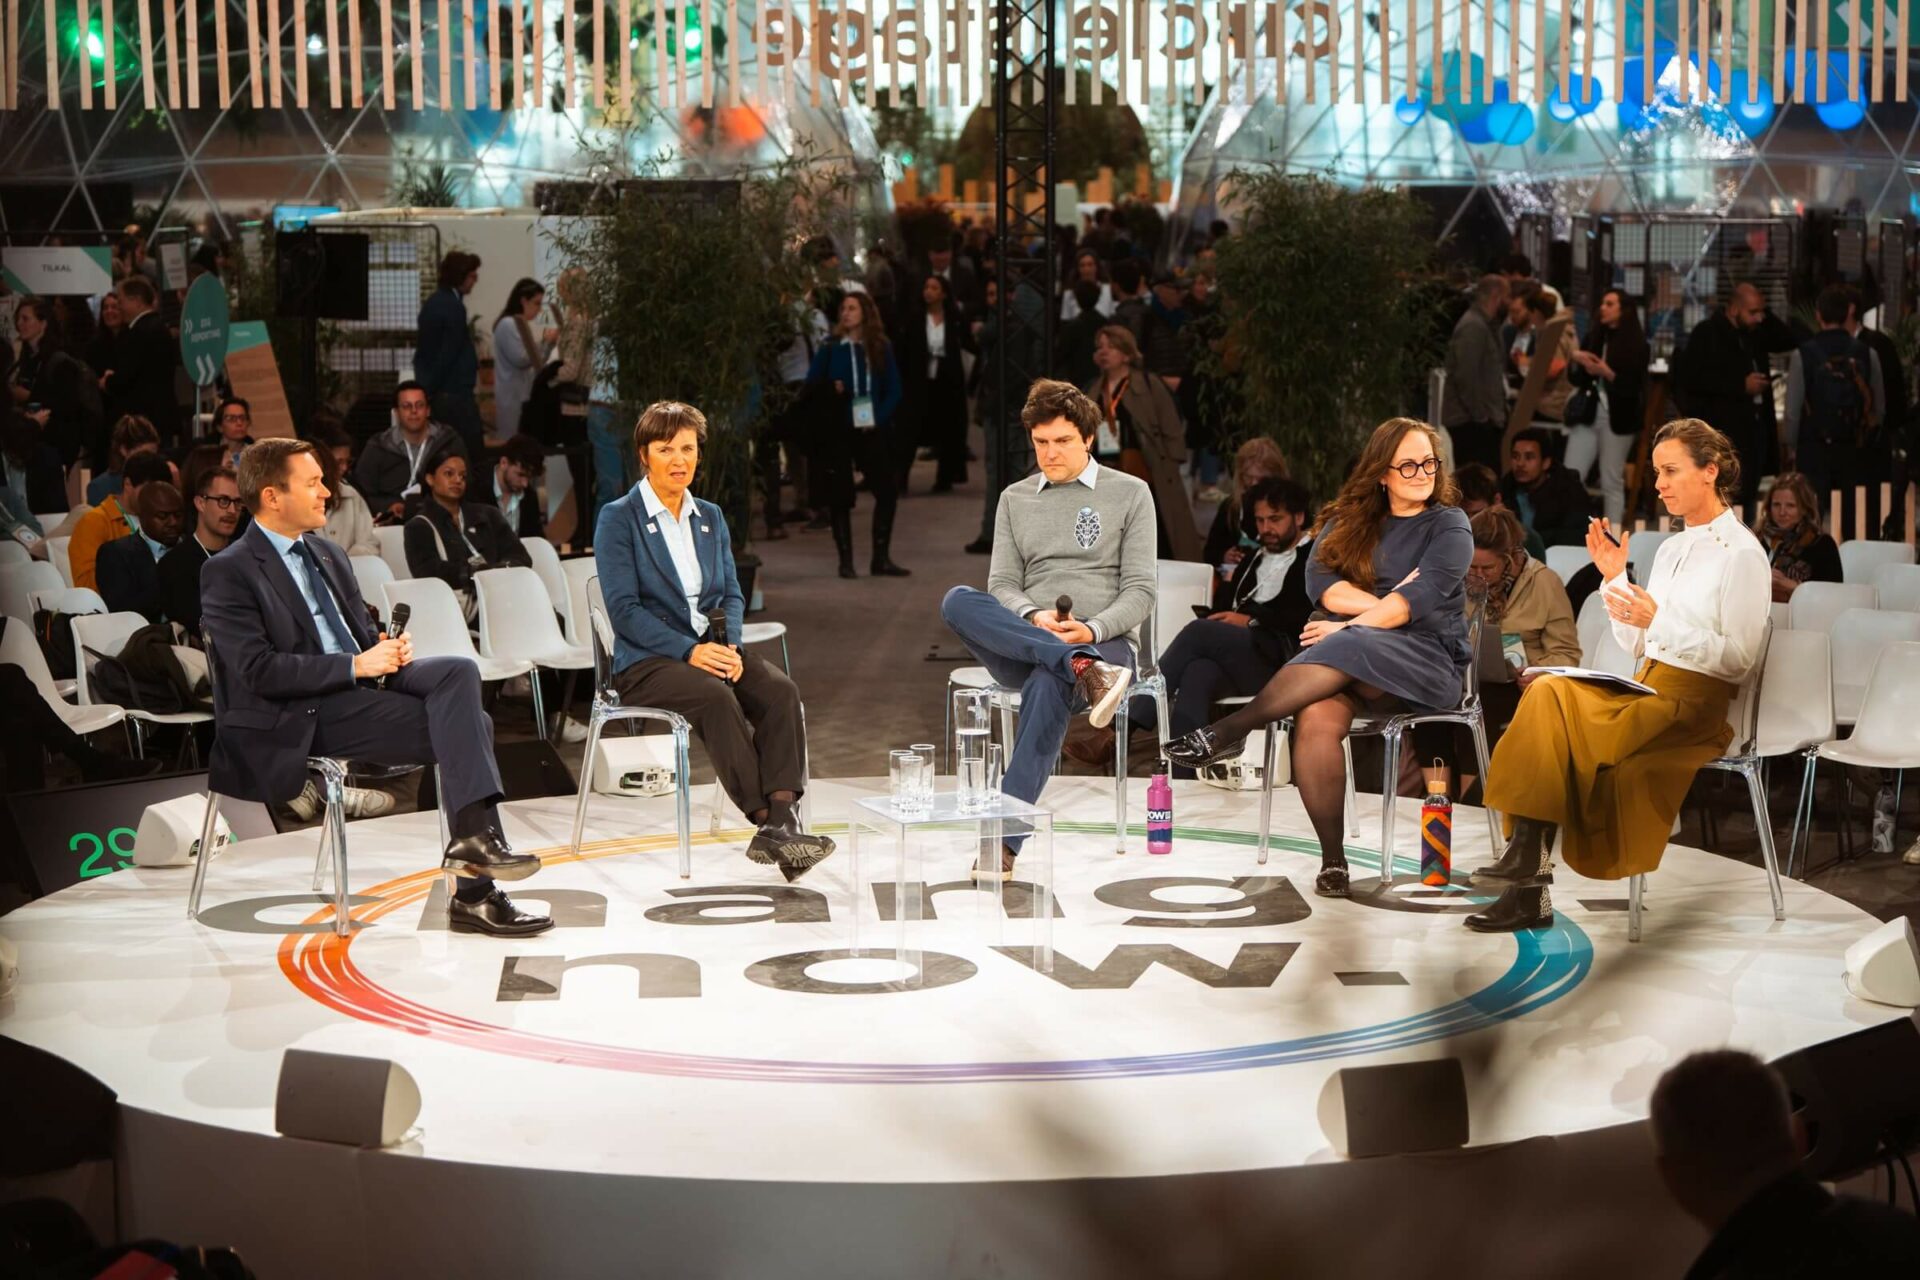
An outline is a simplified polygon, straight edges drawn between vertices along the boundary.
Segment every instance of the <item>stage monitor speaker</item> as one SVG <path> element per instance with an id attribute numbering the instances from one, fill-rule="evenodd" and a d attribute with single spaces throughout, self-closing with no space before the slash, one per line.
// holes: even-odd
<path id="1" fill-rule="evenodd" d="M 187 866 L 200 852 L 198 846 L 206 805 L 206 796 L 189 794 L 149 806 L 141 816 L 136 830 L 132 860 L 138 866 Z M 217 817 L 214 842 L 216 848 L 232 843 L 236 837 L 222 813 Z"/>
<path id="2" fill-rule="evenodd" d="M 1850 992 L 1861 999 L 1883 1004 L 1909 1008 L 1920 1007 L 1920 941 L 1916 936 L 1910 917 L 1902 916 L 1883 925 L 1848 948 L 1844 955 L 1846 984 Z"/>
<path id="3" fill-rule="evenodd" d="M 276 276 L 276 313 L 283 318 L 366 320 L 368 315 L 370 237 L 364 233 L 324 232 L 309 228 L 298 231 L 281 231 L 275 238 Z"/>
<path id="4" fill-rule="evenodd" d="M 288 1137 L 369 1147 L 386 1147 L 400 1141 L 414 1124 L 422 1103 L 416 1081 L 404 1068 L 388 1060 L 289 1048 L 284 1054 L 278 1082 L 275 1117 L 276 1132 Z"/>
<path id="5" fill-rule="evenodd" d="M 1773 1064 L 1792 1091 L 1794 1110 L 1805 1126 L 1808 1148 L 1802 1169 L 1819 1180 L 1838 1180 L 1879 1163 L 1882 1144 L 1908 1150 L 1920 1137 L 1920 1034 L 1911 1018 L 1902 1018 L 1790 1054 Z"/>
<path id="6" fill-rule="evenodd" d="M 636 736 L 600 737 L 592 764 L 591 785 L 594 791 L 602 794 L 653 797 L 672 793 L 675 787 L 676 748 L 671 734 L 645 734 Z"/>
<path id="7" fill-rule="evenodd" d="M 1355 1158 L 1459 1148 L 1469 1141 L 1469 1115 L 1462 1062 L 1457 1057 L 1439 1060 L 1341 1069 L 1332 1074 L 1324 1087 L 1318 1103 L 1319 1122 L 1335 1151 Z"/>

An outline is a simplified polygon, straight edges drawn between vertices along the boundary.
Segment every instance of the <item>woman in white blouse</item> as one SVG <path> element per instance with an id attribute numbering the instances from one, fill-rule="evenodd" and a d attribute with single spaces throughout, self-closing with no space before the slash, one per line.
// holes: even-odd
<path id="1" fill-rule="evenodd" d="M 493 332 L 495 421 L 495 434 L 506 439 L 518 433 L 521 413 L 531 393 L 536 376 L 547 364 L 558 331 L 550 326 L 536 332 L 534 328 L 544 306 L 544 287 L 537 281 L 525 277 L 514 284 Z"/>
<path id="2" fill-rule="evenodd" d="M 1475 882 L 1501 885 L 1506 891 L 1487 911 L 1466 918 L 1468 927 L 1488 933 L 1551 926 L 1549 847 L 1557 827 L 1567 865 L 1591 879 L 1621 879 L 1656 869 L 1690 783 L 1700 767 L 1723 752 L 1731 739 L 1727 708 L 1758 657 L 1768 618 L 1771 576 L 1766 553 L 1729 504 L 1739 490 L 1739 460 L 1728 438 L 1701 420 L 1681 418 L 1659 429 L 1652 456 L 1658 496 L 1686 528 L 1661 544 L 1644 589 L 1626 580 L 1626 550 L 1601 519 L 1590 524 L 1586 544 L 1603 577 L 1602 594 L 1620 645 L 1642 661 L 1637 678 L 1654 690 L 1651 696 L 1580 678 L 1542 677 L 1530 685 L 1490 764 L 1486 803 L 1511 819 L 1513 835 L 1501 859 L 1473 875 Z"/>

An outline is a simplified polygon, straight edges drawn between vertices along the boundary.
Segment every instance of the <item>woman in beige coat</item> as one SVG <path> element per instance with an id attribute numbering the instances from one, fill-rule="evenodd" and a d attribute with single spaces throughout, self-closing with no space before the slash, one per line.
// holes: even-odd
<path id="1" fill-rule="evenodd" d="M 1150 484 L 1159 524 L 1159 554 L 1163 558 L 1198 562 L 1202 556 L 1201 541 L 1180 469 L 1186 458 L 1185 429 L 1172 394 L 1164 380 L 1146 371 L 1133 333 L 1121 324 L 1104 326 L 1096 335 L 1093 359 L 1101 374 L 1085 389 L 1102 410 L 1103 417 L 1095 439 L 1094 457 L 1101 465 L 1115 467 Z"/>

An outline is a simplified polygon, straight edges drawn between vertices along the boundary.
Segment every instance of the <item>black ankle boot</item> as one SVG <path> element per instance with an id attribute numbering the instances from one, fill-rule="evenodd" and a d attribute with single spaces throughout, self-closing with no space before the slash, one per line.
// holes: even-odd
<path id="1" fill-rule="evenodd" d="M 1490 933 L 1514 932 L 1552 927 L 1554 921 L 1550 891 L 1546 882 L 1508 888 L 1486 911 L 1467 916 L 1464 921 L 1466 927 L 1477 932 Z"/>
<path id="2" fill-rule="evenodd" d="M 838 573 L 843 580 L 857 577 L 853 560 L 853 547 L 850 510 L 836 509 L 831 513 L 831 526 L 839 560 Z"/>
<path id="3" fill-rule="evenodd" d="M 1557 829 L 1554 824 L 1516 816 L 1513 835 L 1501 857 L 1493 864 L 1473 871 L 1470 877 L 1471 883 L 1510 886 L 1526 885 L 1537 881 L 1545 874 L 1545 862 Z"/>
<path id="4" fill-rule="evenodd" d="M 892 562 L 889 556 L 893 518 L 892 512 L 884 513 L 876 511 L 872 534 L 872 557 L 870 571 L 873 576 L 901 577 L 910 576 L 910 571 Z"/>

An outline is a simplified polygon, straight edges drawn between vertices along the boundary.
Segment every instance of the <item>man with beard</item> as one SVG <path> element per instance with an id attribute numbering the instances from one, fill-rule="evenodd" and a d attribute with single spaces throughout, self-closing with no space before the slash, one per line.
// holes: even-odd
<path id="1" fill-rule="evenodd" d="M 98 591 L 111 612 L 139 612 L 151 622 L 161 621 L 165 610 L 158 562 L 180 539 L 184 521 L 184 503 L 179 490 L 169 481 L 156 481 L 141 487 L 137 500 L 138 527 L 131 536 L 111 541 L 101 548 L 95 565 Z"/>
<path id="2" fill-rule="evenodd" d="M 198 479 L 193 502 L 197 517 L 193 533 L 179 541 L 161 559 L 158 567 L 163 605 L 167 618 L 197 637 L 200 623 L 200 573 L 205 563 L 229 544 L 239 524 L 243 508 L 239 495 L 236 472 L 228 466 L 209 468 Z"/>

